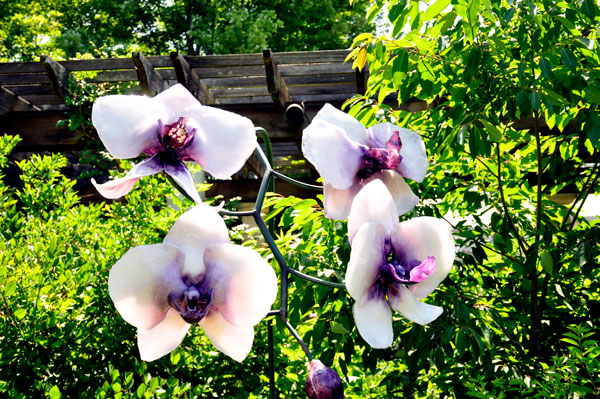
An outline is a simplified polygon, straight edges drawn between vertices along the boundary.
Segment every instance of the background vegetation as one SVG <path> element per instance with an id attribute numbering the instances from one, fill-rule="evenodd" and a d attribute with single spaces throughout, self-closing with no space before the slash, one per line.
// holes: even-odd
<path id="1" fill-rule="evenodd" d="M 340 372 L 349 398 L 466 398 L 597 398 L 600 394 L 599 299 L 600 222 L 581 217 L 581 202 L 598 191 L 600 134 L 600 49 L 597 42 L 600 9 L 595 1 L 568 2 L 552 0 L 494 1 L 438 0 L 429 4 L 403 1 L 375 1 L 366 12 L 370 22 L 381 12 L 390 20 L 390 32 L 381 38 L 365 32 L 354 40 L 356 66 L 370 65 L 368 92 L 347 102 L 347 110 L 368 126 L 386 119 L 423 133 L 432 163 L 424 183 L 411 185 L 423 200 L 411 214 L 443 217 L 454 226 L 458 257 L 452 272 L 428 301 L 444 308 L 443 316 L 423 328 L 399 317 L 394 319 L 395 344 L 386 350 L 373 350 L 358 336 L 352 316 L 352 302 L 346 292 L 291 279 L 290 318 L 317 357 Z M 134 329 L 119 318 L 106 294 L 108 268 L 131 246 L 160 241 L 180 212 L 166 205 L 169 199 L 183 206 L 160 177 L 145 178 L 127 197 L 127 202 L 81 205 L 71 182 L 60 173 L 67 160 L 58 155 L 33 157 L 20 163 L 22 184 L 16 188 L 0 183 L 2 225 L 0 232 L 0 394 L 13 398 L 47 397 L 205 397 L 266 398 L 266 320 L 258 328 L 252 354 L 240 365 L 214 350 L 199 328 L 193 328 L 181 347 L 161 360 L 149 364 L 138 360 Z M 267 202 L 278 228 L 277 242 L 292 267 L 335 281 L 342 281 L 349 255 L 345 223 L 323 219 L 320 199 L 282 198 L 274 194 Z M 306 360 L 300 348 L 274 320 L 277 382 L 282 397 L 302 397 Z M 229 219 L 233 239 L 255 247 L 271 261 L 272 257 L 253 229 Z M 0 165 L 4 167 L 15 139 L 0 140 Z M 415 113 L 401 111 L 418 99 L 427 102 L 427 110 Z M 132 166 L 130 162 L 119 162 L 118 175 Z"/>
<path id="2" fill-rule="evenodd" d="M 42 53 L 58 58 L 72 58 L 85 54 L 96 56 L 128 56 L 135 50 L 151 55 L 165 54 L 174 49 L 187 54 L 223 54 L 257 52 L 268 47 L 275 51 L 291 51 L 344 48 L 349 46 L 353 37 L 364 30 L 372 30 L 372 26 L 367 24 L 364 17 L 367 1 L 361 0 L 350 6 L 346 0 L 235 0 L 228 1 L 204 0 L 21 0 L 0 2 L 0 61 L 38 60 Z"/>

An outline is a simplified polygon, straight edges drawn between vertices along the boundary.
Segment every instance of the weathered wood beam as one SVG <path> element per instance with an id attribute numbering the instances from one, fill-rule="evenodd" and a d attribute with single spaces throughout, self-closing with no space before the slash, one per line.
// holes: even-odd
<path id="1" fill-rule="evenodd" d="M 356 68 L 356 89 L 358 94 L 363 95 L 366 93 L 368 77 L 367 73 L 368 69 L 368 67 L 366 63 L 365 65 L 362 69 Z"/>
<path id="2" fill-rule="evenodd" d="M 170 57 L 175 70 L 178 82 L 182 84 L 204 104 L 215 104 L 215 100 L 208 87 L 198 76 L 181 53 L 177 52 L 171 52 Z"/>
<path id="3" fill-rule="evenodd" d="M 287 87 L 283 79 L 277 66 L 276 60 L 270 50 L 270 48 L 262 51 L 265 69 L 268 92 L 270 93 L 274 103 L 279 110 L 285 110 L 285 104 L 290 101 L 290 98 Z"/>
<path id="4" fill-rule="evenodd" d="M 68 92 L 68 88 L 69 70 L 51 58 L 50 56 L 42 55 L 40 59 L 41 62 L 48 75 L 51 85 L 54 94 L 63 99 L 67 96 Z"/>
<path id="5" fill-rule="evenodd" d="M 40 111 L 40 109 L 23 98 L 17 95 L 8 89 L 0 85 L 0 116 L 12 111 Z"/>
<path id="6" fill-rule="evenodd" d="M 140 83 L 141 88 L 143 93 L 150 96 L 154 96 L 166 89 L 166 83 L 160 75 L 154 68 L 151 62 L 139 52 L 133 52 L 132 56 Z"/>

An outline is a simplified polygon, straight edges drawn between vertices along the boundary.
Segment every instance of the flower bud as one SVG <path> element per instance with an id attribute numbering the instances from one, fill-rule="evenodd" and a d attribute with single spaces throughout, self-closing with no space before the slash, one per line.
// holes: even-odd
<path id="1" fill-rule="evenodd" d="M 307 368 L 308 370 L 308 376 L 305 383 L 305 391 L 310 399 L 341 399 L 344 397 L 342 380 L 336 371 L 323 365 L 322 361 L 314 359 L 316 360 L 311 360 Z"/>

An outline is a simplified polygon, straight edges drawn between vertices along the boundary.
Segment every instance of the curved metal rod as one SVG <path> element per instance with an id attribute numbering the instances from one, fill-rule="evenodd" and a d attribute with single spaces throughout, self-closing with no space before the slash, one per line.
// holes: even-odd
<path id="1" fill-rule="evenodd" d="M 308 281 L 323 285 L 328 286 L 335 288 L 346 288 L 345 284 L 332 282 L 308 275 L 299 271 L 288 266 L 288 271 L 292 274 L 297 276 Z"/>
<path id="2" fill-rule="evenodd" d="M 284 322 L 285 325 L 290 332 L 292 336 L 296 339 L 306 354 L 309 360 L 309 361 L 313 360 L 313 357 L 310 351 L 307 346 L 302 339 L 299 334 L 292 326 L 287 319 Z"/>
<path id="3" fill-rule="evenodd" d="M 275 171 L 271 172 L 278 178 L 282 180 L 302 188 L 308 189 L 310 190 L 322 192 L 323 190 L 323 186 L 317 185 L 308 184 L 289 177 L 279 172 Z"/>

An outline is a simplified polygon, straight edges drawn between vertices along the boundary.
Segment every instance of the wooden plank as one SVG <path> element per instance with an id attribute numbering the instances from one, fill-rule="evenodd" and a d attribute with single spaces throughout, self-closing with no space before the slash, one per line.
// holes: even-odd
<path id="1" fill-rule="evenodd" d="M 42 64 L 48 75 L 52 89 L 55 95 L 61 98 L 65 98 L 68 94 L 68 88 L 69 70 L 51 58 L 50 56 L 42 55 L 40 60 Z"/>
<path id="2" fill-rule="evenodd" d="M 40 109 L 25 99 L 19 96 L 5 87 L 0 86 L 0 115 L 3 115 L 13 111 L 29 111 L 34 110 L 39 111 Z M 5 134 L 5 131 L 1 132 Z"/>
<path id="3" fill-rule="evenodd" d="M 261 76 L 233 77 L 212 78 L 202 79 L 211 90 L 215 89 L 224 88 L 231 88 L 240 87 L 238 88 L 257 86 L 265 86 L 265 79 L 264 74 Z"/>
<path id="4" fill-rule="evenodd" d="M 285 52 L 275 53 L 279 63 L 282 64 L 289 64 L 300 63 L 304 64 L 317 63 L 343 63 L 346 57 L 350 52 L 350 50 L 343 50 L 326 50 L 318 51 L 296 52 Z"/>
<path id="5" fill-rule="evenodd" d="M 355 83 L 355 75 L 352 71 L 347 73 L 335 74 L 324 74 L 306 75 L 286 76 L 285 80 L 289 88 L 290 87 L 295 85 L 318 84 L 348 83 Z"/>
<path id="6" fill-rule="evenodd" d="M 13 113 L 4 116 L 0 116 L 0 124 L 3 128 L 3 132 L 7 134 L 17 134 L 22 138 L 17 147 L 19 151 L 59 151 L 76 148 L 81 139 L 81 132 L 70 132 L 67 127 L 57 127 L 56 123 L 60 120 L 65 118 L 64 112 L 43 112 L 36 111 L 32 112 L 23 112 Z"/>
<path id="7" fill-rule="evenodd" d="M 273 102 L 279 110 L 285 110 L 286 102 L 290 102 L 290 99 L 285 81 L 284 81 L 278 68 L 277 61 L 269 49 L 267 49 L 262 51 L 268 92 L 270 92 Z"/>
<path id="8" fill-rule="evenodd" d="M 260 76 L 264 77 L 265 74 L 264 65 L 262 66 L 242 66 L 226 67 L 204 68 L 195 68 L 197 75 L 202 79 L 210 78 L 227 77 L 241 76 L 245 77 L 250 76 Z"/>
<path id="9" fill-rule="evenodd" d="M 156 72 L 150 61 L 139 52 L 135 51 L 132 55 L 133 61 L 134 61 L 139 81 L 143 92 L 148 95 L 153 96 L 163 91 L 166 87 L 164 80 L 160 74 Z"/>
<path id="10" fill-rule="evenodd" d="M 104 70 L 135 69 L 135 65 L 132 58 L 109 58 L 105 59 L 97 59 L 75 60 L 64 61 L 60 62 L 64 67 L 72 71 L 95 71 Z"/>
<path id="11" fill-rule="evenodd" d="M 198 75 L 196 73 L 190 66 L 184 56 L 178 52 L 171 52 L 170 57 L 177 76 L 177 81 L 182 84 L 204 104 L 214 104 L 215 100 L 209 89 L 203 81 L 199 79 Z"/>
<path id="12" fill-rule="evenodd" d="M 262 55 L 259 53 L 255 53 L 251 54 L 220 55 L 198 56 L 187 56 L 186 59 L 192 68 L 212 68 L 219 67 L 242 66 L 261 66 L 262 68 L 263 62 Z"/>
<path id="13" fill-rule="evenodd" d="M 43 74 L 0 74 L 0 84 L 3 85 L 18 84 L 16 85 L 39 84 L 50 84 L 49 76 L 44 72 Z"/>
<path id="14" fill-rule="evenodd" d="M 310 95 L 312 94 L 302 95 L 296 95 L 292 96 L 292 101 L 297 102 L 317 102 L 321 103 L 330 102 L 341 102 L 345 101 L 350 98 L 357 93 L 353 92 L 354 93 L 344 93 L 326 94 Z"/>
<path id="15" fill-rule="evenodd" d="M 266 86 L 258 87 L 238 87 L 222 89 L 212 89 L 211 91 L 215 98 L 228 97 L 237 97 L 260 96 L 269 96 L 270 94 L 268 91 Z"/>
<path id="16" fill-rule="evenodd" d="M 303 95 L 307 95 L 311 94 L 316 95 L 322 94 L 345 93 L 350 93 L 357 94 L 356 85 L 351 83 L 342 83 L 338 84 L 318 85 L 289 86 L 288 88 L 290 96 Z"/>
<path id="17" fill-rule="evenodd" d="M 15 74 L 38 73 L 45 73 L 43 66 L 38 63 L 39 62 L 24 62 L 4 63 L 0 63 L 0 74 Z"/>
<path id="18" fill-rule="evenodd" d="M 272 103 L 272 98 L 269 94 L 269 96 L 259 96 L 237 97 L 216 97 L 217 104 L 246 104 L 250 106 L 256 104 L 263 104 Z"/>
<path id="19" fill-rule="evenodd" d="M 64 99 L 60 98 L 53 94 L 33 94 L 29 95 L 22 95 L 22 97 L 31 103 L 39 105 L 42 104 L 65 104 Z"/>
<path id="20" fill-rule="evenodd" d="M 16 85 L 5 85 L 4 87 L 18 95 L 28 95 L 32 94 L 39 95 L 47 95 L 52 94 L 52 90 L 50 85 L 28 85 L 24 86 Z"/>
<path id="21" fill-rule="evenodd" d="M 351 63 L 323 63 L 321 64 L 292 64 L 280 65 L 279 69 L 284 77 L 295 75 L 303 75 L 326 74 L 350 73 L 354 73 Z"/>

